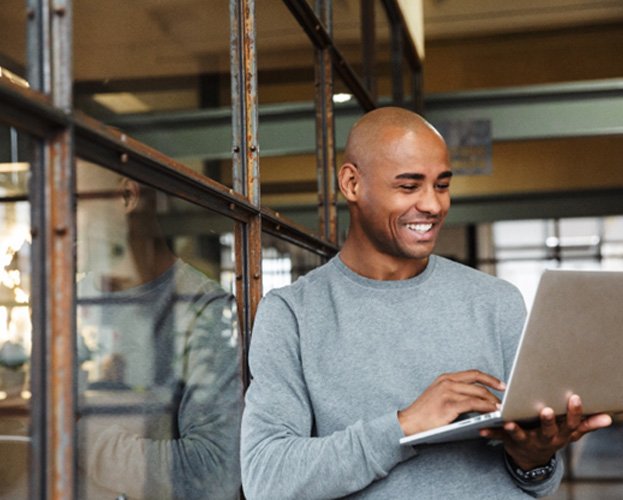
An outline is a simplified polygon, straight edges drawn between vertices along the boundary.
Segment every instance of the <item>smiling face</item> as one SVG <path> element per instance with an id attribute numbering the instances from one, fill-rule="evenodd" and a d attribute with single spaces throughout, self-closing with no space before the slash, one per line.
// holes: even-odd
<path id="1" fill-rule="evenodd" d="M 441 137 L 415 114 L 400 109 L 398 115 L 407 120 L 381 120 L 368 130 L 358 131 L 355 127 L 346 156 L 346 161 L 340 172 L 340 186 L 349 203 L 351 214 L 351 227 L 341 255 L 346 264 L 360 274 L 377 279 L 402 279 L 416 275 L 424 269 L 433 250 L 440 230 L 450 206 L 449 190 L 451 174 L 447 149 Z M 397 112 L 391 110 L 375 112 L 390 115 Z"/>

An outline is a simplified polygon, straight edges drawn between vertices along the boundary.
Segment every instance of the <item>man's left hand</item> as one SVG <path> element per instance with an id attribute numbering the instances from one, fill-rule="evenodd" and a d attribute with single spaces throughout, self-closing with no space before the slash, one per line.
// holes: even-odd
<path id="1" fill-rule="evenodd" d="M 548 407 L 542 409 L 540 413 L 540 427 L 532 430 L 523 429 L 515 422 L 508 422 L 500 429 L 483 429 L 480 436 L 503 441 L 506 452 L 519 467 L 526 471 L 547 464 L 556 452 L 570 443 L 578 440 L 585 434 L 609 426 L 612 422 L 612 418 L 607 414 L 596 414 L 584 418 L 582 404 L 579 395 L 572 395 L 568 401 L 568 409 L 566 417 L 561 421 L 557 421 L 554 411 Z"/>

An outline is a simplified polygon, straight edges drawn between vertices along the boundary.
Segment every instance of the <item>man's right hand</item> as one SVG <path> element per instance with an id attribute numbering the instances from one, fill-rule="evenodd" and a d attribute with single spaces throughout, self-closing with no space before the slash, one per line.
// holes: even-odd
<path id="1" fill-rule="evenodd" d="M 430 386 L 408 407 L 398 412 L 399 423 L 405 435 L 409 435 L 424 431 L 451 423 L 461 414 L 467 412 L 475 412 L 484 413 L 494 411 L 499 407 L 500 399 L 487 388 L 501 391 L 505 389 L 505 384 L 496 378 L 478 370 L 467 370 L 458 372 L 443 374 L 436 378 Z"/>

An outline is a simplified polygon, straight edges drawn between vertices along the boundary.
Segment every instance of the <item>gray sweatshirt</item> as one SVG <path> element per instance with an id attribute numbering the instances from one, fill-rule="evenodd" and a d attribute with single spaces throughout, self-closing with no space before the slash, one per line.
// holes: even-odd
<path id="1" fill-rule="evenodd" d="M 525 316 L 525 307 L 519 291 L 509 283 L 440 257 L 432 256 L 424 272 L 410 280 L 382 281 L 368 279 L 354 273 L 337 257 L 287 287 L 272 291 L 263 298 L 256 317 L 250 352 L 250 367 L 253 380 L 247 393 L 243 419 L 241 452 L 243 487 L 247 498 L 294 499 L 344 497 L 394 499 L 411 498 L 508 499 L 549 494 L 558 486 L 563 472 L 561 464 L 549 480 L 521 488 L 506 471 L 502 447 L 479 439 L 419 448 L 401 447 L 398 441 L 403 435 L 397 419 L 397 411 L 408 406 L 442 373 L 475 368 L 507 380 Z"/>

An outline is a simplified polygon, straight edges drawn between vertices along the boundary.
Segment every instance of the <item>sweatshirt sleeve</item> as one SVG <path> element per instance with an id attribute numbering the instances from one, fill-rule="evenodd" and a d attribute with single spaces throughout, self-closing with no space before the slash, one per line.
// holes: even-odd
<path id="1" fill-rule="evenodd" d="M 249 359 L 252 381 L 247 392 L 242 425 L 241 454 L 243 489 L 249 499 L 276 498 L 336 498 L 361 490 L 372 482 L 388 475 L 394 466 L 416 454 L 412 449 L 401 447 L 398 441 L 403 434 L 395 412 L 380 416 L 370 421 L 358 421 L 347 427 L 328 436 L 313 437 L 314 415 L 304 378 L 296 317 L 289 305 L 277 294 L 268 294 L 261 303 L 255 321 Z"/>

